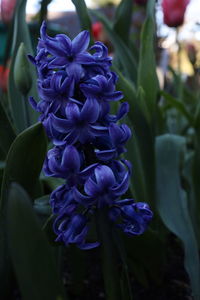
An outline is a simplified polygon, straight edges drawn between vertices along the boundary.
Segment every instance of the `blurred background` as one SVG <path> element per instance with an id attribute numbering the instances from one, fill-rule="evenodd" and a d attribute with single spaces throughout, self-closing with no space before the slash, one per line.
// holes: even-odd
<path id="1" fill-rule="evenodd" d="M 161 85 L 163 85 L 162 73 L 165 72 L 169 63 L 173 68 L 178 69 L 178 64 L 180 65 L 181 71 L 183 76 L 190 76 L 194 74 L 194 64 L 191 60 L 195 54 L 195 66 L 198 67 L 200 63 L 200 4 L 199 0 L 191 0 L 187 7 L 183 24 L 178 28 L 178 36 L 176 28 L 171 28 L 164 24 L 162 10 L 160 0 L 158 0 L 156 6 L 157 37 L 158 41 L 157 55 L 158 73 Z M 39 28 L 42 19 L 48 19 L 48 26 L 54 33 L 61 32 L 67 33 L 70 37 L 74 37 L 80 30 L 79 21 L 77 17 L 74 4 L 69 0 L 28 0 L 26 7 L 26 19 L 30 27 L 33 46 L 36 45 L 39 32 Z M 9 65 L 8 51 L 6 49 L 6 43 L 8 44 L 10 26 L 14 9 L 16 4 L 16 0 L 7 1 L 0 0 L 0 39 L 1 43 L 0 52 L 0 74 L 2 74 L 2 65 Z M 114 16 L 115 9 L 121 0 L 114 0 L 110 1 L 104 0 L 85 0 L 88 9 L 101 10 L 111 21 Z M 134 5 L 131 30 L 132 40 L 139 41 L 139 36 L 140 30 L 145 18 L 145 7 L 140 5 Z M 104 30 L 102 25 L 93 18 L 93 34 L 95 39 L 104 41 L 112 52 L 112 46 Z M 182 46 L 180 52 L 179 59 L 179 63 L 177 57 L 177 37 Z M 4 77 L 8 75 L 8 69 L 4 75 Z"/>

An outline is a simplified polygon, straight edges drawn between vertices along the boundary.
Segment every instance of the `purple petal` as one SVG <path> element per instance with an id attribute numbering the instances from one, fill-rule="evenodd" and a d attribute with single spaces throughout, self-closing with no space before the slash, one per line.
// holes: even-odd
<path id="1" fill-rule="evenodd" d="M 71 39 L 67 36 L 64 34 L 58 34 L 56 37 L 57 41 L 58 40 L 62 47 L 68 55 L 71 55 L 72 45 Z"/>
<path id="2" fill-rule="evenodd" d="M 79 128 L 80 133 L 79 138 L 80 143 L 83 144 L 90 143 L 93 139 L 94 141 L 94 136 L 89 130 L 88 126 L 85 125 L 85 126 L 80 129 Z"/>
<path id="3" fill-rule="evenodd" d="M 73 121 L 74 122 L 79 121 L 80 119 L 80 110 L 77 104 L 73 103 L 74 102 L 70 102 L 68 103 L 67 104 L 66 108 L 65 112 L 66 110 L 66 115 L 68 119 Z"/>
<path id="4" fill-rule="evenodd" d="M 118 101 L 122 99 L 123 97 L 123 96 L 122 92 L 118 91 L 115 92 L 111 93 L 109 93 L 105 94 L 104 98 L 108 101 Z"/>
<path id="5" fill-rule="evenodd" d="M 98 186 L 91 178 L 91 176 L 86 182 L 84 186 L 84 189 L 85 193 L 91 197 L 95 197 L 99 194 L 100 190 Z"/>
<path id="6" fill-rule="evenodd" d="M 76 63 L 84 65 L 94 65 L 95 63 L 95 61 L 92 55 L 86 52 L 84 53 L 80 53 L 76 55 L 75 60 Z"/>
<path id="7" fill-rule="evenodd" d="M 58 41 L 57 40 L 53 40 L 47 39 L 45 42 L 45 44 L 47 48 L 47 49 L 49 52 L 57 57 L 61 56 L 62 57 L 66 57 L 66 51 L 60 47 L 60 45 Z"/>
<path id="8" fill-rule="evenodd" d="M 124 102 L 121 104 L 116 117 L 117 117 L 117 120 L 120 120 L 123 116 L 127 114 L 129 110 L 129 104 L 126 102 Z"/>
<path id="9" fill-rule="evenodd" d="M 114 146 L 117 146 L 120 141 L 121 143 L 122 135 L 123 137 L 123 132 L 120 127 L 121 126 L 116 125 L 118 124 L 112 123 L 111 122 L 109 129 L 109 134 L 111 138 L 112 142 Z"/>
<path id="10" fill-rule="evenodd" d="M 29 60 L 32 64 L 36 65 L 36 61 L 34 57 L 32 55 L 28 54 L 27 56 Z"/>
<path id="11" fill-rule="evenodd" d="M 87 167 L 78 174 L 83 178 L 87 178 L 89 175 L 90 177 L 90 175 L 94 169 L 95 169 L 98 164 L 99 163 L 94 163 L 96 164 L 93 164 Z"/>
<path id="12" fill-rule="evenodd" d="M 40 29 L 40 35 L 43 40 L 45 40 L 47 36 L 46 33 L 46 23 L 47 22 L 43 21 Z"/>
<path id="13" fill-rule="evenodd" d="M 99 242 L 95 242 L 93 243 L 89 243 L 77 244 L 78 248 L 80 248 L 82 250 L 89 250 L 97 247 L 101 244 Z"/>
<path id="14" fill-rule="evenodd" d="M 50 117 L 51 119 L 52 125 L 54 128 L 56 130 L 61 133 L 68 133 L 73 127 L 72 123 L 68 120 L 59 118 L 57 117 L 53 114 L 52 113 Z"/>
<path id="15" fill-rule="evenodd" d="M 88 49 L 90 38 L 89 32 L 85 30 L 85 31 L 80 32 L 73 40 L 72 43 L 72 50 L 73 54 L 77 54 L 78 53 L 83 52 Z"/>
<path id="16" fill-rule="evenodd" d="M 80 168 L 80 157 L 78 152 L 74 146 L 70 145 L 68 147 L 67 145 L 63 153 L 62 160 L 62 166 L 63 164 L 65 168 L 69 169 L 72 173 L 76 173 L 79 172 Z"/>
<path id="17" fill-rule="evenodd" d="M 79 137 L 79 133 L 80 134 L 78 130 L 73 130 L 64 138 L 66 139 L 64 139 L 66 143 L 70 145 L 76 143 Z"/>
<path id="18" fill-rule="evenodd" d="M 77 188 L 74 188 L 73 193 L 75 201 L 76 201 L 81 204 L 87 207 L 87 206 L 91 205 L 94 200 L 89 197 L 84 195 L 77 190 Z"/>
<path id="19" fill-rule="evenodd" d="M 100 93 L 101 90 L 100 87 L 94 84 L 88 84 L 90 83 L 86 84 L 86 83 L 84 84 L 80 84 L 80 87 L 82 91 L 83 91 L 86 96 L 88 95 L 92 96 L 90 95 L 95 95 L 99 93 Z"/>
<path id="20" fill-rule="evenodd" d="M 33 97 L 31 95 L 29 98 L 29 101 L 31 105 L 33 108 L 33 109 L 37 110 L 37 103 Z"/>
<path id="21" fill-rule="evenodd" d="M 124 177 L 121 183 L 122 184 L 117 185 L 117 187 L 111 188 L 111 190 L 115 196 L 120 196 L 124 194 L 127 190 L 129 185 L 129 172 L 127 172 Z"/>
<path id="22" fill-rule="evenodd" d="M 75 62 L 73 62 L 69 64 L 66 68 L 66 70 L 69 76 L 71 75 L 72 77 L 72 74 L 74 78 L 77 83 L 82 77 L 84 73 L 84 71 L 81 65 Z"/>
<path id="23" fill-rule="evenodd" d="M 91 128 L 91 132 L 97 136 L 100 136 L 105 135 L 109 132 L 108 131 L 107 127 L 101 126 L 90 126 Z"/>
<path id="24" fill-rule="evenodd" d="M 48 65 L 48 68 L 52 69 L 57 68 L 63 67 L 66 66 L 67 62 L 68 62 L 66 57 L 58 57 L 54 58 Z"/>
<path id="25" fill-rule="evenodd" d="M 97 101 L 92 99 L 88 98 L 84 104 L 84 105 L 81 111 L 81 119 L 84 120 L 88 121 L 88 123 L 94 123 L 98 119 L 99 113 L 99 105 Z"/>
<path id="26" fill-rule="evenodd" d="M 116 151 L 115 149 L 110 149 L 112 150 L 105 150 L 101 151 L 97 150 L 95 151 L 96 155 L 99 160 L 107 161 L 113 159 L 115 155 Z"/>
<path id="27" fill-rule="evenodd" d="M 111 169 L 107 166 L 103 165 L 100 165 L 96 167 L 94 173 L 95 171 L 95 175 L 97 183 L 101 189 L 107 187 L 112 187 L 115 183 L 115 177 Z"/>

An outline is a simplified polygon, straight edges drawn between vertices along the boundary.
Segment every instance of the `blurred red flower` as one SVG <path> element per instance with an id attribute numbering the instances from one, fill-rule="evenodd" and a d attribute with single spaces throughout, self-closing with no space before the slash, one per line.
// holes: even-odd
<path id="1" fill-rule="evenodd" d="M 103 32 L 103 26 L 101 22 L 96 22 L 92 24 L 92 34 L 95 40 L 101 40 L 102 30 Z"/>
<path id="2" fill-rule="evenodd" d="M 4 66 L 0 65 L 0 89 L 2 89 L 5 93 L 7 90 L 8 82 L 9 72 L 9 68 L 7 68 Z"/>
<path id="3" fill-rule="evenodd" d="M 16 4 L 16 0 L 1 0 L 1 18 L 4 23 L 8 23 L 12 20 Z"/>
<path id="4" fill-rule="evenodd" d="M 164 22 L 167 26 L 172 27 L 177 27 L 183 24 L 184 20 L 184 16 L 186 9 L 187 5 L 189 4 L 190 0 L 163 0 L 162 3 L 163 12 L 164 16 Z"/>

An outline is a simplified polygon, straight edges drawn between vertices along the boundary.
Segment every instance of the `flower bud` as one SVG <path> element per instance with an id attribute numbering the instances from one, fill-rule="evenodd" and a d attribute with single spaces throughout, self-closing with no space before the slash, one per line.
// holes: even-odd
<path id="1" fill-rule="evenodd" d="M 9 72 L 9 68 L 5 67 L 1 65 L 0 66 L 0 88 L 5 92 L 7 92 L 8 80 Z"/>
<path id="2" fill-rule="evenodd" d="M 17 88 L 23 95 L 26 95 L 29 91 L 31 87 L 32 83 L 32 80 L 29 67 L 28 61 L 26 55 L 25 48 L 23 43 L 21 43 L 18 49 L 14 65 L 14 78 L 15 84 Z"/>
<path id="3" fill-rule="evenodd" d="M 101 36 L 103 31 L 103 26 L 101 22 L 96 22 L 92 24 L 92 34 L 95 40 L 101 40 Z"/>
<path id="4" fill-rule="evenodd" d="M 167 26 L 172 27 L 177 27 L 183 24 L 184 20 L 184 16 L 187 6 L 188 5 L 190 0 L 163 0 L 162 2 L 162 6 L 164 17 L 164 22 Z"/>
<path id="5" fill-rule="evenodd" d="M 16 0 L 1 0 L 1 18 L 4 24 L 5 23 L 10 23 L 10 21 L 11 21 L 13 17 L 16 4 Z"/>

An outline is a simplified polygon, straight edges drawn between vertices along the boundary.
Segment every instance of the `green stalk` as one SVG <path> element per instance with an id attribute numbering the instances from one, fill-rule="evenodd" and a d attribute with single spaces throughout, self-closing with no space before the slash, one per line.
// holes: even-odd
<path id="1" fill-rule="evenodd" d="M 107 300 L 122 300 L 121 296 L 120 281 L 118 266 L 117 256 L 117 252 L 118 252 L 116 248 L 113 240 L 112 225 L 108 217 L 107 209 L 99 209 L 96 214 L 97 225 L 97 229 L 99 237 L 101 244 L 102 265 L 103 271 L 104 282 L 106 297 Z"/>
<path id="2" fill-rule="evenodd" d="M 24 114 L 24 118 L 26 126 L 26 128 L 30 127 L 31 125 L 29 114 L 27 97 L 26 95 L 23 95 L 23 102 Z"/>

